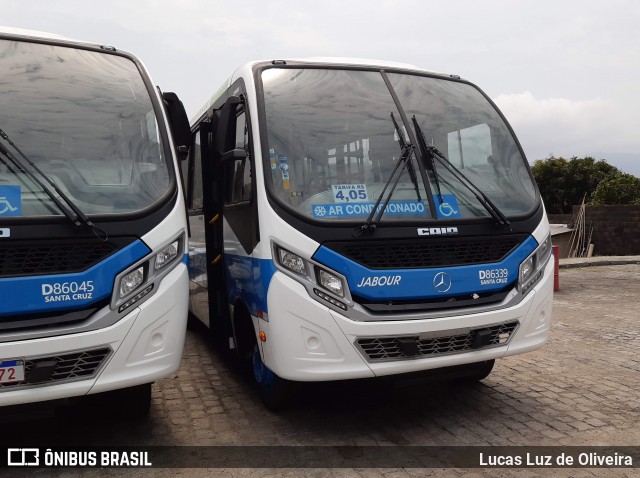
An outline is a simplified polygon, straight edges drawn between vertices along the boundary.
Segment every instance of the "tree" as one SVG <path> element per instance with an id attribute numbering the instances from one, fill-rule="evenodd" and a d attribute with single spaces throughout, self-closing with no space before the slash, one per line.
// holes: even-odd
<path id="1" fill-rule="evenodd" d="M 561 213 L 564 211 L 565 199 L 565 191 L 567 171 L 567 161 L 563 158 L 556 158 L 552 156 L 544 160 L 537 160 L 532 168 L 532 172 L 535 178 L 543 200 L 548 213 Z"/>
<path id="2" fill-rule="evenodd" d="M 621 173 L 616 167 L 609 164 L 604 160 L 596 160 L 591 157 L 578 158 L 573 156 L 570 160 L 560 157 L 551 156 L 543 160 L 537 160 L 532 168 L 532 172 L 535 178 L 548 213 L 572 213 L 572 205 L 579 204 L 586 195 L 586 201 L 590 201 L 593 194 L 601 181 Z"/>
<path id="3" fill-rule="evenodd" d="M 593 195 L 592 203 L 598 205 L 621 204 L 640 204 L 640 179 L 630 174 L 620 173 L 600 182 Z"/>

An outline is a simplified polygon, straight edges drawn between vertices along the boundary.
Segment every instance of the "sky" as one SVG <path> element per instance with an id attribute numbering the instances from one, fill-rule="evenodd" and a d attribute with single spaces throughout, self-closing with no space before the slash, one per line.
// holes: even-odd
<path id="1" fill-rule="evenodd" d="M 606 160 L 623 171 L 640 177 L 640 3 L 636 0 L 544 0 L 530 1 L 508 0 L 452 0 L 448 2 L 425 0 L 102 0 L 2 0 L 1 25 L 49 32 L 124 49 L 140 57 L 161 89 L 178 93 L 191 117 L 236 68 L 248 60 L 331 56 L 371 58 L 412 64 L 429 70 L 459 75 L 479 86 L 495 101 L 514 129 L 530 163 L 553 155 L 567 158 L 589 156 Z"/>

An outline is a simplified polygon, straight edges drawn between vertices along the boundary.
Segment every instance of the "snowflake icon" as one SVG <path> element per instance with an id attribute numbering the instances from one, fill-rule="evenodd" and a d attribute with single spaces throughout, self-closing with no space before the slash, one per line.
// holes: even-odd
<path id="1" fill-rule="evenodd" d="M 318 217 L 324 217 L 326 214 L 326 209 L 325 207 L 321 205 L 318 205 L 314 207 L 314 215 Z"/>

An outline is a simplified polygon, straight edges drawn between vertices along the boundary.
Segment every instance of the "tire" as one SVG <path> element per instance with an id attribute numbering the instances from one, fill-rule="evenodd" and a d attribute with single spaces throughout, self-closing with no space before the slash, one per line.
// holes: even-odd
<path id="1" fill-rule="evenodd" d="M 146 418 L 149 413 L 151 402 L 152 383 L 136 386 L 83 397 L 84 400 L 83 407 L 91 413 L 94 411 L 107 418 L 117 420 L 141 420 Z"/>
<path id="2" fill-rule="evenodd" d="M 143 419 L 147 417 L 150 411 L 152 391 L 152 384 L 150 383 L 121 390 L 122 394 L 123 400 L 127 409 L 123 416 L 130 419 Z"/>
<path id="3" fill-rule="evenodd" d="M 471 365 L 469 374 L 462 377 L 458 380 L 462 383 L 471 384 L 476 383 L 488 377 L 493 369 L 495 363 L 494 359 L 488 361 L 480 362 Z"/>
<path id="4" fill-rule="evenodd" d="M 259 396 L 266 407 L 273 411 L 281 411 L 290 407 L 294 400 L 295 390 L 294 382 L 283 379 L 277 375 L 272 371 L 263 363 L 257 342 L 254 346 L 252 356 L 252 363 L 253 377 L 258 388 Z"/>

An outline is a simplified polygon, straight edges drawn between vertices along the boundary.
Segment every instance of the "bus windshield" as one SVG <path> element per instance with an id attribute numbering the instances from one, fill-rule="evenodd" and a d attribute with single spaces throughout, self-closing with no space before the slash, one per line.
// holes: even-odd
<path id="1" fill-rule="evenodd" d="M 375 71 L 305 68 L 270 68 L 262 72 L 267 139 L 266 180 L 270 192 L 281 203 L 310 220 L 363 222 L 371 212 L 402 153 L 391 115 L 397 119 L 404 140 L 409 141 L 411 124 L 400 123 L 400 115 L 382 73 Z M 465 82 L 415 75 L 387 72 L 388 81 L 408 119 L 415 117 L 427 145 L 435 147 L 508 217 L 526 214 L 536 205 L 536 193 L 532 178 L 513 135 L 495 108 L 477 88 Z M 417 221 L 436 217 L 442 219 L 491 217 L 474 194 L 446 168 L 436 165 L 436 173 L 415 144 L 415 153 L 410 161 L 415 166 L 405 168 L 384 211 L 382 222 L 405 220 Z M 427 194 L 433 194 L 435 211 L 430 212 Z M 425 175 L 418 172 L 417 161 L 423 162 Z M 425 176 L 430 184 L 425 186 Z"/>
<path id="2" fill-rule="evenodd" d="M 6 156 L 12 154 L 22 161 L 21 154 L 27 157 L 47 176 L 86 214 L 126 214 L 145 209 L 166 195 L 171 183 L 171 177 L 150 96 L 136 64 L 124 56 L 53 45 L 0 39 L 0 127 L 9 139 L 1 138 L 4 152 L 0 157 L 0 195 L 2 216 L 32 217 L 63 214 L 54 202 L 31 177 Z"/>

